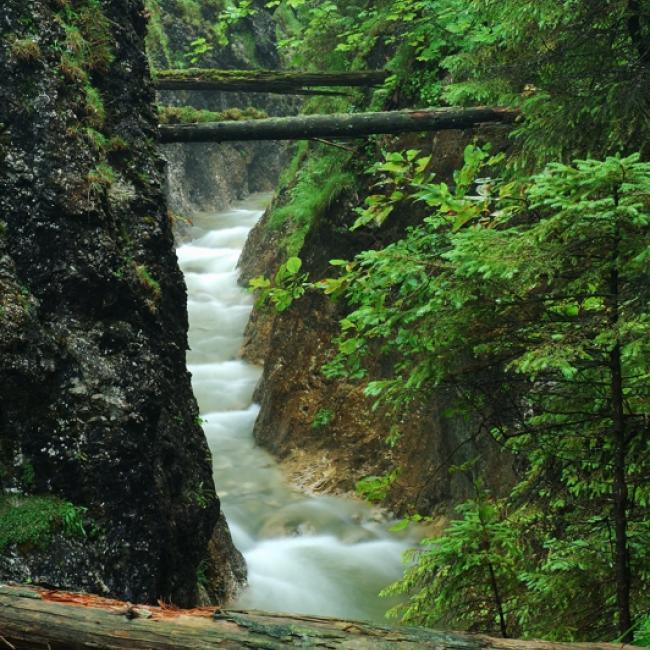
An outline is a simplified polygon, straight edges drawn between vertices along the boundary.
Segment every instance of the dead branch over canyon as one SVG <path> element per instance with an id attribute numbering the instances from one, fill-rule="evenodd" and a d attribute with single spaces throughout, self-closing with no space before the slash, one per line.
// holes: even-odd
<path id="1" fill-rule="evenodd" d="M 512 122 L 518 117 L 518 111 L 509 108 L 480 106 L 468 108 L 457 107 L 366 113 L 319 115 L 309 115 L 251 120 L 173 125 L 160 125 L 161 142 L 165 143 L 188 142 L 215 142 L 269 140 L 295 140 L 325 137 L 357 138 L 373 134 L 395 134 L 409 132 L 436 131 L 448 129 L 463 129 L 490 122 Z"/>

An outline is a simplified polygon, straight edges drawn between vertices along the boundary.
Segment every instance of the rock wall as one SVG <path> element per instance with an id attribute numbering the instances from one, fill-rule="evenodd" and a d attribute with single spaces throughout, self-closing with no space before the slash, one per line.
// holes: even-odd
<path id="1" fill-rule="evenodd" d="M 338 320 L 346 314 L 346 305 L 329 300 L 319 292 L 310 292 L 280 315 L 267 307 L 255 309 L 248 324 L 245 357 L 265 367 L 256 397 L 262 408 L 254 429 L 257 441 L 279 457 L 293 482 L 309 490 L 332 492 L 353 491 L 356 481 L 369 475 L 383 475 L 398 467 L 401 471 L 388 493 L 387 504 L 397 512 L 414 511 L 448 515 L 455 504 L 473 494 L 471 485 L 461 474 L 450 474 L 449 468 L 479 455 L 488 486 L 497 492 L 510 482 L 512 476 L 495 443 L 476 424 L 445 415 L 447 401 L 443 393 L 394 419 L 381 411 L 373 411 L 371 402 L 363 394 L 364 384 L 325 379 L 319 369 L 333 354 L 332 338 L 338 333 Z M 349 259 L 365 248 L 384 245 L 400 237 L 405 227 L 425 216 L 413 208 L 392 216 L 380 233 L 347 230 L 356 217 L 353 209 L 362 202 L 367 189 L 361 185 L 333 201 L 325 215 L 312 222 L 300 255 L 312 281 L 330 275 L 329 259 Z M 433 152 L 432 170 L 440 180 L 450 180 L 453 171 L 462 164 L 463 149 L 476 138 L 504 146 L 505 132 L 498 126 L 479 130 L 438 132 L 432 139 L 410 136 L 391 140 L 389 146 L 399 149 L 412 148 Z M 283 261 L 282 242 L 291 232 L 269 228 L 269 212 L 252 232 L 241 259 L 242 283 L 260 274 L 270 277 Z M 403 436 L 394 448 L 385 442 L 396 424 Z M 384 370 L 379 359 L 369 379 L 379 378 Z"/>
<path id="2" fill-rule="evenodd" d="M 286 161 L 287 147 L 278 143 L 245 143 L 237 144 L 189 143 L 165 145 L 161 149 L 167 163 L 167 193 L 170 209 L 177 215 L 188 216 L 194 213 L 223 210 L 234 201 L 246 198 L 251 193 L 273 191 L 280 173 Z"/>
<path id="3" fill-rule="evenodd" d="M 219 13 L 218 2 L 199 3 L 192 13 L 175 0 L 160 0 L 158 13 L 150 31 L 147 42 L 150 55 L 155 65 L 160 68 L 192 65 L 226 69 L 279 68 L 282 64 L 276 41 L 277 22 L 263 2 L 256 2 L 256 13 L 236 24 L 231 31 L 226 45 L 218 45 L 213 29 Z M 245 198 L 251 192 L 270 191 L 275 187 L 281 170 L 287 161 L 287 143 L 254 142 L 237 144 L 177 144 L 163 146 L 163 154 L 169 164 L 167 177 L 170 208 L 181 215 L 226 208 L 232 201 Z M 233 108 L 256 108 L 274 116 L 289 115 L 298 111 L 300 97 L 252 93 L 200 92 L 164 92 L 159 94 L 159 104 L 167 106 L 189 106 L 218 112 Z M 205 38 L 211 48 L 193 64 L 187 59 L 196 38 Z"/>
<path id="4" fill-rule="evenodd" d="M 144 49 L 145 23 L 142 0 L 4 0 L 0 11 L 0 285 L 0 577 L 106 594 L 137 602 L 170 601 L 187 607 L 197 603 L 199 577 L 212 598 L 230 594 L 242 576 L 242 559 L 231 545 L 212 480 L 211 461 L 185 364 L 187 322 L 185 285 L 175 257 L 171 227 L 163 192 L 164 165 L 157 152 L 156 123 Z"/>

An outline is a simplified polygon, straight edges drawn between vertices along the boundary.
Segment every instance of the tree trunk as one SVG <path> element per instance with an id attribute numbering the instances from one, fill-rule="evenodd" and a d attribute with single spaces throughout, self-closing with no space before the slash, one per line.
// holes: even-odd
<path id="1" fill-rule="evenodd" d="M 309 73 L 285 72 L 270 70 L 226 70 L 193 68 L 185 70 L 162 70 L 157 72 L 153 81 L 157 90 L 209 90 L 243 92 L 268 92 L 286 94 L 314 94 L 315 91 L 304 89 L 318 87 L 365 87 L 379 85 L 387 79 L 388 73 L 381 71 L 326 73 Z"/>
<path id="2" fill-rule="evenodd" d="M 620 646 L 609 644 L 567 644 L 536 641 L 517 641 L 413 628 L 393 628 L 327 618 L 234 611 L 217 611 L 213 609 L 179 610 L 157 607 L 134 607 L 127 603 L 90 596 L 10 586 L 0 586 L 0 648 L 19 650 L 86 650 L 90 647 L 99 650 L 179 650 L 185 648 L 194 650 L 255 648 L 261 650 L 281 650 L 288 647 L 369 650 L 395 649 L 434 650 L 620 650 Z"/>
<path id="3" fill-rule="evenodd" d="M 641 7 L 639 0 L 628 0 L 628 30 L 632 43 L 637 51 L 639 56 L 639 61 L 641 65 L 647 65 L 650 59 L 650 44 L 647 39 L 643 34 L 644 31 L 641 18 L 642 14 Z"/>
<path id="4" fill-rule="evenodd" d="M 610 392 L 614 438 L 613 489 L 615 541 L 615 575 L 620 637 L 625 642 L 631 642 L 633 637 L 630 598 L 631 585 L 630 562 L 630 554 L 627 533 L 628 490 L 626 477 L 627 451 L 626 428 L 624 408 L 623 379 L 620 342 L 618 339 L 610 354 L 609 362 L 610 370 Z M 616 332 L 619 325 L 619 255 L 620 235 L 617 223 L 615 229 L 609 283 L 610 298 L 609 311 L 610 328 Z M 616 193 L 615 204 L 618 208 L 619 199 Z"/>
<path id="5" fill-rule="evenodd" d="M 519 114 L 516 110 L 497 107 L 482 107 L 462 108 L 453 107 L 416 110 L 349 114 L 309 115 L 242 121 L 236 121 L 178 125 L 160 125 L 161 142 L 165 143 L 182 142 L 213 142 L 267 140 L 296 140 L 320 137 L 334 137 L 357 138 L 372 134 L 396 134 L 408 132 L 435 131 L 449 129 L 463 129 L 487 122 L 513 122 Z"/>
<path id="6" fill-rule="evenodd" d="M 622 641 L 629 642 L 633 641 L 630 597 L 631 583 L 629 548 L 627 536 L 627 523 L 628 493 L 626 477 L 626 466 L 627 448 L 623 404 L 623 397 L 620 344 L 618 342 L 610 355 L 611 381 L 611 388 L 614 417 L 614 511 L 615 539 L 615 567 L 617 602 L 617 606 L 619 618 L 619 629 Z"/>

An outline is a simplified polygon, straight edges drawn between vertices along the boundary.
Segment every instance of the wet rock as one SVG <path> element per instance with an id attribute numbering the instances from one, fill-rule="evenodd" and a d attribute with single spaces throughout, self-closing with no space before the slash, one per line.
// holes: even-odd
<path id="1" fill-rule="evenodd" d="M 265 367 L 255 398 L 262 407 L 254 431 L 257 442 L 277 456 L 291 481 L 306 491 L 330 493 L 352 492 L 358 479 L 373 475 L 383 475 L 398 466 L 401 470 L 388 495 L 387 504 L 397 512 L 413 511 L 451 513 L 455 504 L 472 495 L 472 486 L 461 474 L 450 474 L 449 468 L 479 455 L 489 487 L 497 493 L 513 479 L 495 443 L 487 436 L 477 436 L 474 423 L 446 415 L 448 401 L 442 392 L 426 403 L 416 404 L 397 421 L 381 410 L 372 410 L 372 401 L 363 395 L 365 384 L 325 379 L 319 370 L 332 356 L 339 320 L 345 316 L 346 307 L 341 301 L 334 303 L 318 292 L 309 292 L 280 315 L 269 307 L 255 308 L 247 327 L 244 357 Z M 361 231 L 349 232 L 358 198 L 344 195 L 333 201 L 326 215 L 312 222 L 299 257 L 314 281 L 330 275 L 329 259 L 349 259 L 365 248 L 384 245 L 402 236 L 404 228 L 426 216 L 410 206 L 402 215 L 396 211 L 381 232 L 365 239 Z M 391 148 L 431 151 L 436 179 L 446 180 L 462 162 L 463 149 L 475 136 L 504 146 L 506 132 L 499 127 L 487 127 L 478 132 L 447 131 L 435 134 L 433 138 L 411 135 L 392 140 Z M 277 229 L 268 228 L 269 212 L 250 234 L 240 262 L 242 284 L 260 274 L 271 278 L 283 260 L 283 242 L 291 234 L 286 225 Z M 398 424 L 402 435 L 399 446 L 392 448 L 385 443 L 394 424 Z M 315 418 L 324 408 L 333 415 L 325 425 L 317 426 Z M 385 370 L 377 358 L 368 380 L 380 378 Z"/>
<path id="2" fill-rule="evenodd" d="M 240 557 L 226 545 L 217 557 L 208 550 L 216 528 L 225 536 L 213 483 L 209 450 L 197 420 L 198 412 L 185 366 L 187 342 L 186 290 L 176 259 L 170 221 L 163 193 L 164 166 L 156 148 L 156 120 L 143 45 L 145 25 L 142 0 L 119 0 L 75 4 L 75 11 L 67 11 L 68 3 L 39 0 L 5 0 L 0 8 L 0 263 L 0 487 L 4 493 L 54 495 L 83 509 L 85 539 L 54 533 L 45 549 L 28 545 L 0 547 L 0 579 L 26 580 L 71 589 L 84 589 L 139 602 L 169 601 L 188 606 L 197 602 L 197 568 L 206 562 L 215 576 L 233 575 L 242 580 Z M 66 37 L 85 11 L 94 11 L 88 24 L 104 29 L 108 52 L 101 60 L 69 60 Z M 11 49 L 15 39 L 37 39 L 40 55 L 33 61 L 18 60 Z"/>
<path id="3" fill-rule="evenodd" d="M 168 163 L 167 187 L 170 207 L 174 213 L 190 217 L 195 212 L 214 212 L 226 209 L 234 201 L 246 198 L 252 193 L 272 190 L 287 159 L 287 146 L 279 143 L 244 143 L 238 144 L 191 143 L 166 145 L 161 149 Z"/>
<path id="4" fill-rule="evenodd" d="M 205 565 L 204 579 L 201 583 L 202 592 L 201 597 L 201 602 L 206 605 L 214 603 L 224 603 L 233 600 L 246 582 L 247 573 L 246 564 L 243 556 L 234 545 L 225 517 L 221 514 L 208 547 L 209 555 L 209 561 Z"/>

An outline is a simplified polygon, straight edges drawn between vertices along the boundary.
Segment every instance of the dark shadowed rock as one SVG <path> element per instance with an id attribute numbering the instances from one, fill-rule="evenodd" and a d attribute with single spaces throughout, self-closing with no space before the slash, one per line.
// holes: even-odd
<path id="1" fill-rule="evenodd" d="M 84 589 L 141 602 L 169 601 L 188 606 L 197 601 L 197 570 L 206 562 L 215 581 L 233 574 L 232 561 L 241 568 L 239 555 L 230 544 L 217 555 L 208 546 L 227 537 L 213 483 L 211 461 L 185 365 L 187 321 L 185 285 L 176 261 L 170 222 L 162 190 L 163 164 L 157 152 L 153 99 L 143 48 L 145 22 L 141 0 L 74 1 L 5 0 L 0 8 L 0 392 L 0 527 L 3 510 L 31 495 L 53 495 L 76 506 L 86 532 L 72 535 L 70 521 L 52 519 L 52 538 L 38 543 L 5 544 L 0 550 L 0 577 Z M 213 592 L 233 590 L 225 585 L 214 585 Z"/>

